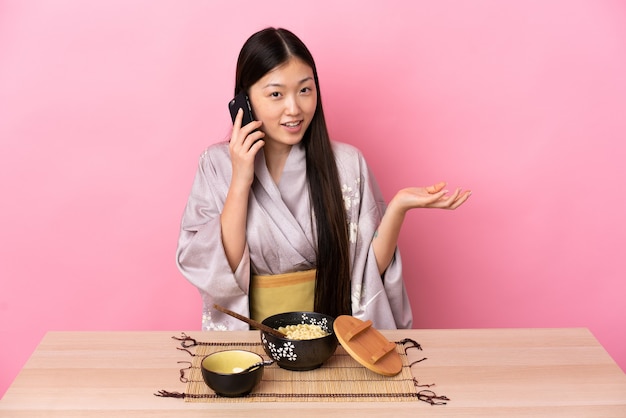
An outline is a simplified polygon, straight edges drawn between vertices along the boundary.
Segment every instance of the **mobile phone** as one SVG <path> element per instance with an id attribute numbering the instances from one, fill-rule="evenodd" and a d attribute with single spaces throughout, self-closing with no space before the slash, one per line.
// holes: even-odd
<path id="1" fill-rule="evenodd" d="M 240 108 L 244 110 L 243 111 L 242 127 L 246 125 L 254 120 L 254 118 L 248 97 L 244 91 L 240 91 L 228 104 L 231 117 L 234 123 L 238 111 Z"/>

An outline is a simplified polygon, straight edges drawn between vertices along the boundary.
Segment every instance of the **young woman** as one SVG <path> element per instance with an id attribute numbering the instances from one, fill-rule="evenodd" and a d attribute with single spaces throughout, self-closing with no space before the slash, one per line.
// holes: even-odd
<path id="1" fill-rule="evenodd" d="M 316 67 L 309 50 L 294 34 L 284 29 L 267 28 L 251 36 L 241 49 L 236 70 L 235 93 L 246 92 L 256 120 L 242 127 L 243 110 L 239 110 L 235 119 L 230 140 L 210 146 L 202 155 L 182 221 L 177 253 L 178 267 L 185 277 L 198 288 L 203 299 L 203 330 L 247 329 L 247 325 L 214 309 L 215 303 L 259 321 L 274 313 L 298 310 L 323 312 L 335 317 L 344 314 L 371 320 L 379 329 L 410 328 L 412 315 L 402 276 L 400 255 L 396 247 L 400 229 L 407 211 L 419 207 L 455 209 L 466 201 L 470 194 L 459 189 L 449 195 L 444 182 L 433 186 L 403 189 L 396 194 L 387 207 L 362 155 L 354 146 L 330 141 L 325 122 Z"/>

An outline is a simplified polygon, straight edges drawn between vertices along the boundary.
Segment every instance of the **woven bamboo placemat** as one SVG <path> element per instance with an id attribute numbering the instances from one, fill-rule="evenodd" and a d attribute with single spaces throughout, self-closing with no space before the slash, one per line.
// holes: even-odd
<path id="1" fill-rule="evenodd" d="M 268 359 L 260 342 L 242 343 L 203 343 L 195 348 L 190 367 L 184 371 L 187 382 L 184 400 L 188 402 L 256 402 L 295 401 L 299 402 L 314 401 L 338 402 L 373 401 L 379 402 L 384 401 L 418 401 L 418 389 L 411 373 L 404 345 L 398 343 L 395 348 L 402 360 L 403 368 L 397 376 L 389 377 L 380 375 L 369 370 L 357 362 L 340 345 L 332 357 L 319 368 L 311 371 L 291 371 L 282 369 L 276 365 L 266 366 L 262 380 L 248 396 L 241 398 L 227 398 L 216 395 L 204 382 L 201 374 L 200 363 L 205 356 L 214 352 L 231 349 L 240 349 L 247 350 L 260 354 L 264 359 Z"/>

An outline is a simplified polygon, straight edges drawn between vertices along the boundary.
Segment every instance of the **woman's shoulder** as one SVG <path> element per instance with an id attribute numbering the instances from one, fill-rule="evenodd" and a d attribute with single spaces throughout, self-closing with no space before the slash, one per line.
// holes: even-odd
<path id="1" fill-rule="evenodd" d="M 361 151 L 355 146 L 340 142 L 333 142 L 332 143 L 335 159 L 342 182 L 347 183 L 355 179 L 360 179 L 368 175 L 369 171 L 368 165 Z"/>
<path id="2" fill-rule="evenodd" d="M 210 145 L 202 151 L 198 162 L 200 169 L 206 173 L 223 173 L 219 175 L 225 175 L 225 173 L 229 173 L 231 168 L 230 154 L 229 152 L 228 141 L 222 141 Z"/>
<path id="3" fill-rule="evenodd" d="M 332 141 L 333 152 L 335 153 L 336 158 L 341 159 L 354 159 L 363 160 L 363 154 L 358 148 L 353 145 L 341 142 L 336 141 Z"/>
<path id="4" fill-rule="evenodd" d="M 214 143 L 205 148 L 201 155 L 201 158 L 209 158 L 215 156 L 229 155 L 228 141 L 219 141 L 221 142 Z"/>
<path id="5" fill-rule="evenodd" d="M 229 152 L 228 141 L 222 141 L 210 145 L 204 149 L 200 156 L 200 163 L 203 165 L 209 164 L 212 165 L 219 164 L 226 161 L 230 162 L 230 154 Z"/>

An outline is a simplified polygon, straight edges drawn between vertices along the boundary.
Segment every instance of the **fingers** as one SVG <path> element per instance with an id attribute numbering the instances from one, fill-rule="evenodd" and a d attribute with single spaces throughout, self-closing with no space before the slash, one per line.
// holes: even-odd
<path id="1" fill-rule="evenodd" d="M 434 185 L 430 186 L 428 186 L 425 188 L 428 193 L 432 194 L 437 193 L 443 190 L 443 189 L 446 185 L 446 182 L 439 182 Z"/>
<path id="2" fill-rule="evenodd" d="M 453 194 L 449 196 L 443 198 L 438 202 L 441 203 L 440 209 L 441 208 L 453 210 L 457 208 L 463 204 L 471 195 L 471 191 L 466 191 L 461 194 L 461 188 L 457 188 Z"/>
<path id="3" fill-rule="evenodd" d="M 266 135 L 259 129 L 262 125 L 262 122 L 258 121 L 253 121 L 242 127 L 241 125 L 243 117 L 243 111 L 240 107 L 233 123 L 230 143 L 231 149 L 238 148 L 240 147 L 246 150 L 251 150 L 254 145 Z M 258 148 L 264 144 L 262 143 L 256 147 Z"/>
<path id="4" fill-rule="evenodd" d="M 236 116 L 233 122 L 233 127 L 231 135 L 231 141 L 232 143 L 233 139 L 238 137 L 238 133 L 240 130 L 243 117 L 243 109 L 239 108 L 237 112 Z"/>
<path id="5" fill-rule="evenodd" d="M 241 108 L 239 108 L 237 112 L 234 124 L 237 128 L 241 128 L 241 126 L 243 118 L 243 109 Z"/>
<path id="6" fill-rule="evenodd" d="M 232 137 L 238 137 L 236 138 L 242 137 L 242 139 L 249 135 L 254 131 L 258 129 L 262 126 L 262 122 L 256 120 L 249 123 L 244 126 L 241 125 L 243 118 L 243 110 L 240 108 L 237 113 L 237 114 L 233 123 L 233 128 Z"/>
<path id="7" fill-rule="evenodd" d="M 471 191 L 465 191 L 454 203 L 450 208 L 451 209 L 455 209 L 462 205 L 470 197 L 472 193 Z"/>

